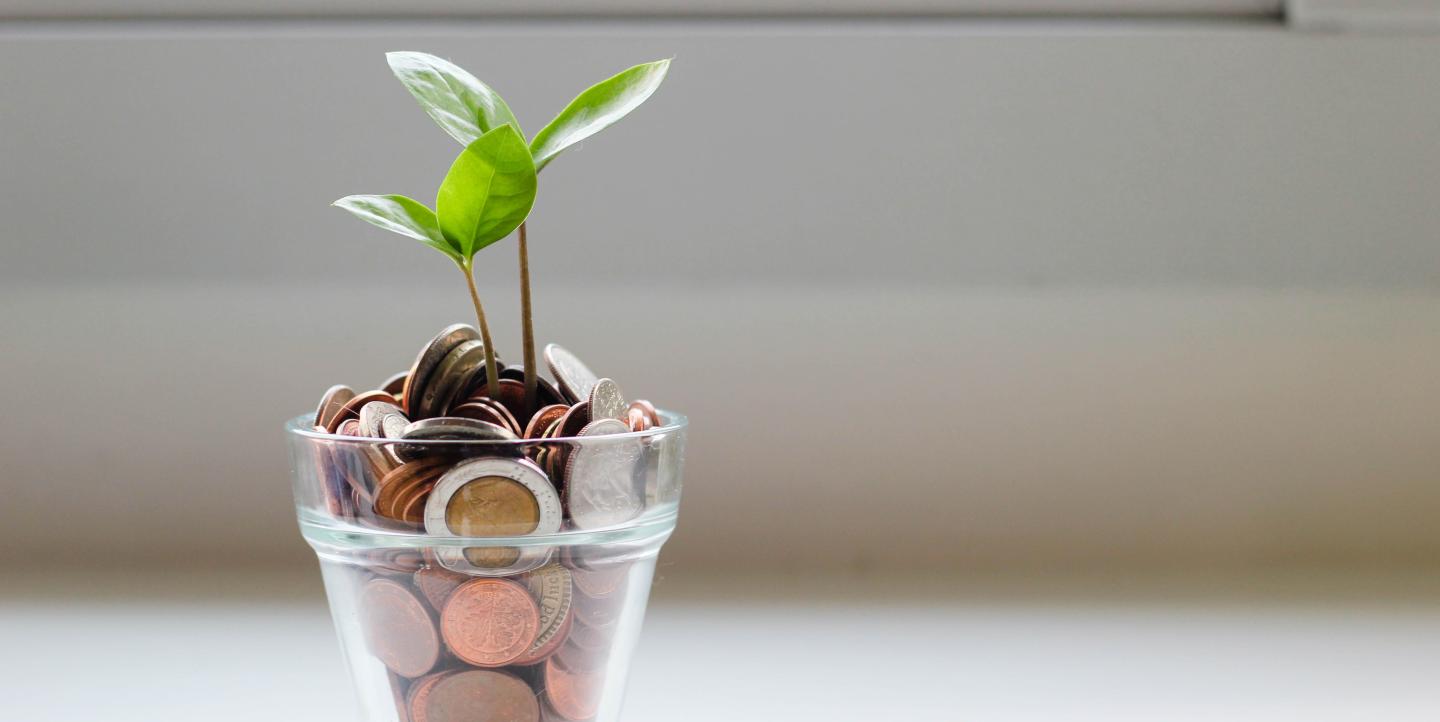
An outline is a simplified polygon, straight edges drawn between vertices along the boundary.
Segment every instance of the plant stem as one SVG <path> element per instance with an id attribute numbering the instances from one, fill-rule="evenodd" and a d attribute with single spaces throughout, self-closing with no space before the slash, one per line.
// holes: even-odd
<path id="1" fill-rule="evenodd" d="M 534 339 L 526 224 L 521 222 L 518 237 L 523 355 L 524 377 L 524 394 L 523 409 L 529 415 L 535 411 L 537 387 L 537 374 Z"/>
<path id="2" fill-rule="evenodd" d="M 460 267 L 467 282 L 480 330 L 483 344 L 486 369 L 486 378 L 488 393 L 490 397 L 498 401 L 500 399 L 498 369 L 494 353 L 494 349 L 488 325 L 473 277 L 473 266 L 468 262 Z"/>

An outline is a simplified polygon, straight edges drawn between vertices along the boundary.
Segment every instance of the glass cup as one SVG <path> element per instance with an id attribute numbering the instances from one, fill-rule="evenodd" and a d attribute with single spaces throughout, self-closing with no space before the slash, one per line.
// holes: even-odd
<path id="1" fill-rule="evenodd" d="M 343 436 L 316 429 L 310 416 L 287 423 L 294 491 L 301 532 L 317 553 L 342 650 L 366 722 L 465 722 L 612 721 L 618 719 L 631 654 L 642 622 L 657 553 L 674 528 L 681 488 L 685 418 L 661 411 L 661 424 L 644 431 L 540 440 L 479 441 L 446 439 L 407 441 Z"/>

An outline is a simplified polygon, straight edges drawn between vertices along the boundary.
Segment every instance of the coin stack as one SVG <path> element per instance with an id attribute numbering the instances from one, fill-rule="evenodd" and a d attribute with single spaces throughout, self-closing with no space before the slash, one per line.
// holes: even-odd
<path id="1" fill-rule="evenodd" d="M 356 440 L 335 439 L 318 463 L 328 512 L 358 526 L 455 538 L 515 537 L 611 527 L 636 519 L 654 499 L 656 466 L 644 448 L 650 437 L 591 438 L 651 430 L 663 421 L 649 401 L 627 401 L 615 381 L 595 375 L 575 355 L 552 343 L 543 352 L 555 383 L 538 377 L 532 403 L 527 403 L 523 369 L 499 366 L 497 384 L 489 384 L 481 335 L 469 325 L 448 326 L 423 347 L 408 370 L 363 393 L 338 385 L 324 393 L 314 418 L 315 431 Z M 474 546 L 456 543 L 378 552 L 356 580 L 359 619 L 369 652 L 389 670 L 400 719 L 409 722 L 537 722 L 541 720 L 587 720 L 596 716 L 606 682 L 604 672 L 629 584 L 630 563 L 576 546 Z"/>

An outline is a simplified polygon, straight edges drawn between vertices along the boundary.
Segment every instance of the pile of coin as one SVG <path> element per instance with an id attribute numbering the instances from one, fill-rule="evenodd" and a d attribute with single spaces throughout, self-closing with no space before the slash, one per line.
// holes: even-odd
<path id="1" fill-rule="evenodd" d="M 628 589 L 629 562 L 582 553 L 580 546 L 560 560 L 511 577 L 469 576 L 436 564 L 424 554 L 371 567 L 358 589 L 359 622 L 370 653 L 387 667 L 399 718 L 408 722 L 539 722 L 543 720 L 589 720 L 596 716 L 605 691 L 605 666 L 609 660 Z"/>
<path id="2" fill-rule="evenodd" d="M 358 393 L 348 386 L 334 386 L 324 393 L 313 420 L 316 432 L 401 442 L 390 444 L 333 444 L 323 464 L 327 507 L 332 514 L 370 526 L 456 536 L 506 536 L 555 532 L 562 528 L 591 529 L 621 524 L 643 513 L 647 502 L 647 475 L 655 470 L 641 465 L 641 443 L 573 443 L 562 441 L 649 430 L 662 424 L 657 408 L 645 400 L 627 401 L 614 379 L 597 377 L 578 357 L 556 344 L 545 347 L 544 355 L 556 383 L 537 375 L 534 400 L 527 409 L 523 368 L 500 367 L 498 384 L 488 383 L 480 334 L 468 324 L 448 326 L 423 347 L 408 371 L 397 373 L 374 390 Z M 526 440 L 538 443 L 494 444 Z"/>
<path id="3" fill-rule="evenodd" d="M 324 445 L 318 470 L 328 512 L 357 525 L 457 538 L 516 537 L 617 526 L 639 517 L 654 500 L 658 463 L 645 449 L 650 437 L 631 434 L 662 426 L 661 415 L 649 401 L 627 401 L 615 381 L 597 376 L 572 353 L 552 343 L 543 353 L 555 382 L 538 377 L 532 401 L 527 403 L 523 369 L 500 366 L 496 385 L 487 379 L 483 344 L 475 328 L 459 324 L 446 328 L 422 348 L 411 367 L 366 393 L 335 385 L 324 394 L 314 417 L 315 431 L 338 436 Z M 354 592 L 367 650 L 388 669 L 400 719 L 409 722 L 537 722 L 541 720 L 587 720 L 596 716 L 605 688 L 605 671 L 629 582 L 631 561 L 607 556 L 603 546 L 455 543 L 380 551 L 356 572 Z"/>

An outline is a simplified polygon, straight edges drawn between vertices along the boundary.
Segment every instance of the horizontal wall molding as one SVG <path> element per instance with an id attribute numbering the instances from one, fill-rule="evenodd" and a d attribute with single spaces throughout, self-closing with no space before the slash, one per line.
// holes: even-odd
<path id="1" fill-rule="evenodd" d="M 584 0 L 492 0 L 481 3 L 465 0 L 414 0 L 401 5 L 373 0 L 216 0 L 200 3 L 177 0 L 10 0 L 0 6 L 0 19 L 174 18 L 415 17 L 723 17 L 744 16 L 767 17 L 880 17 L 907 16 L 988 17 L 1171 17 L 1280 18 L 1282 0 L 897 0 L 881 2 L 874 0 L 608 0 L 602 3 Z"/>

